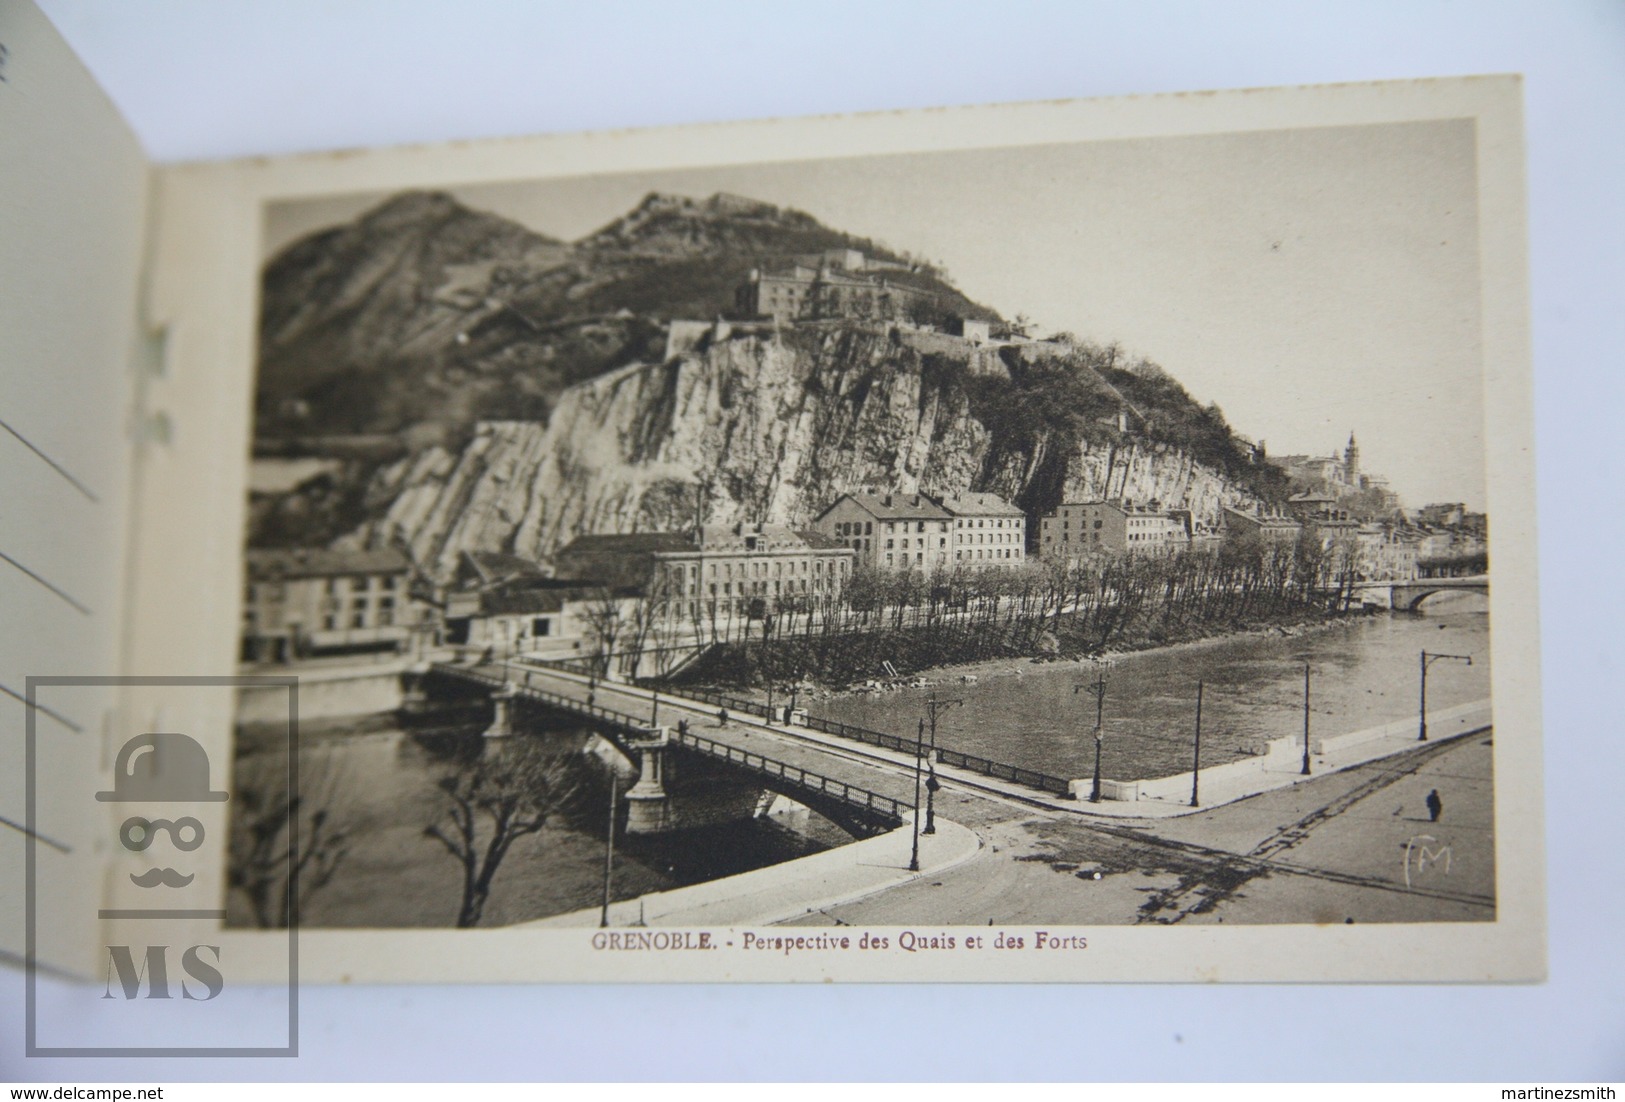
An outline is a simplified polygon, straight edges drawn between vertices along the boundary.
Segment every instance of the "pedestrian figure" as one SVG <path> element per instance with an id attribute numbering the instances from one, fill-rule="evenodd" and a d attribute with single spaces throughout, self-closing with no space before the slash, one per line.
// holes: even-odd
<path id="1" fill-rule="evenodd" d="M 1442 813 L 1443 802 L 1437 790 L 1433 788 L 1425 799 L 1430 815 L 1430 819 L 1433 823 L 1438 821 Z"/>
<path id="2" fill-rule="evenodd" d="M 679 719 L 677 726 L 678 732 L 680 736 L 687 736 L 689 732 L 689 724 L 687 718 Z"/>
<path id="3" fill-rule="evenodd" d="M 728 711 L 724 708 L 720 708 L 718 712 L 718 726 L 720 727 L 725 726 L 728 721 Z"/>

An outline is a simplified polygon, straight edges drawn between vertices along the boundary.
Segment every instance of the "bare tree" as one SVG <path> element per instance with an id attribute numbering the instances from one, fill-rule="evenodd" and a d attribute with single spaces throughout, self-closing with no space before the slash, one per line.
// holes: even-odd
<path id="1" fill-rule="evenodd" d="M 608 675 L 610 662 L 623 626 L 620 603 L 609 588 L 600 586 L 593 591 L 584 604 L 581 615 L 585 623 L 587 637 L 593 641 L 597 651 L 597 676 L 604 677 Z"/>
<path id="2" fill-rule="evenodd" d="M 234 774 L 228 884 L 247 898 L 256 924 L 263 928 L 281 928 L 298 923 L 310 901 L 333 877 L 349 850 L 348 833 L 342 823 L 342 794 L 347 784 L 330 751 L 301 755 L 296 792 L 290 799 L 287 770 L 280 754 L 259 755 L 238 759 Z"/>
<path id="3" fill-rule="evenodd" d="M 503 747 L 485 747 L 481 757 L 457 773 L 441 779 L 439 786 L 445 798 L 441 817 L 425 828 L 425 834 L 438 840 L 461 865 L 463 876 L 457 927 L 468 928 L 479 924 L 494 878 L 511 847 L 520 838 L 540 832 L 554 815 L 564 811 L 577 792 L 567 757 L 544 752 L 528 739 L 518 739 Z"/>

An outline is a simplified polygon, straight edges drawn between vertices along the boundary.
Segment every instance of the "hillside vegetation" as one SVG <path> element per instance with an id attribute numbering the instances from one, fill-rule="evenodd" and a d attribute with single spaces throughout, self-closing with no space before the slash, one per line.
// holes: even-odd
<path id="1" fill-rule="evenodd" d="M 311 456 L 344 460 L 309 486 L 254 501 L 252 543 L 380 546 L 406 536 L 424 561 L 450 562 L 462 549 L 494 550 L 542 558 L 581 532 L 633 531 L 689 519 L 702 482 L 716 522 L 776 520 L 804 525 L 843 492 L 998 493 L 1037 517 L 1063 501 L 1105 496 L 1188 508 L 1211 524 L 1225 505 L 1284 498 L 1285 478 L 1233 433 L 1217 405 L 1202 406 L 1154 363 L 1126 360 L 1118 349 L 1069 338 L 981 345 L 928 328 L 951 315 L 989 319 L 996 335 L 1022 331 L 957 291 L 935 265 L 824 225 L 805 213 L 722 193 L 703 200 L 653 193 L 625 215 L 570 245 L 435 192 L 396 195 L 352 221 L 296 240 L 265 265 L 255 446 L 258 456 Z M 835 249 L 859 250 L 887 279 L 932 291 L 936 302 L 902 323 L 836 318 L 707 338 L 678 360 L 665 362 L 667 321 L 732 314 L 736 288 L 750 273 Z"/>

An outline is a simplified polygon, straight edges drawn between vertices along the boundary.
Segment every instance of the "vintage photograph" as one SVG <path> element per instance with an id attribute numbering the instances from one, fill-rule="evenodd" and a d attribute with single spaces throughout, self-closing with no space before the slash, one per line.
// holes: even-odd
<path id="1" fill-rule="evenodd" d="M 1447 118 L 835 157 L 308 196 L 264 205 L 239 672 L 298 675 L 300 793 L 287 799 L 285 694 L 241 692 L 232 759 L 227 924 L 236 928 L 911 927 L 1494 923 L 1497 901 L 1485 375 L 1477 130 L 1471 118 Z"/>

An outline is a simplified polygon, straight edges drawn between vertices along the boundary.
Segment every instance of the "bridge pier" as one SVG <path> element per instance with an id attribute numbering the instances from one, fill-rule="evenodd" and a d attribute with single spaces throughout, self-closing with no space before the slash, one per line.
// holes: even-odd
<path id="1" fill-rule="evenodd" d="M 627 834 L 647 834 L 664 832 L 672 827 L 671 802 L 665 787 L 665 766 L 669 742 L 667 727 L 651 727 L 644 729 L 640 736 L 627 739 L 627 747 L 637 755 L 639 767 L 638 780 L 625 795 L 628 809 Z"/>
<path id="2" fill-rule="evenodd" d="M 400 676 L 402 693 L 401 698 L 402 707 L 410 709 L 422 706 L 427 700 L 427 690 L 425 684 L 427 669 L 422 663 L 408 668 Z"/>
<path id="3" fill-rule="evenodd" d="M 486 738 L 505 738 L 514 735 L 512 721 L 513 702 L 518 693 L 517 688 L 510 683 L 505 683 L 490 694 L 494 709 L 493 721 L 482 734 Z"/>

